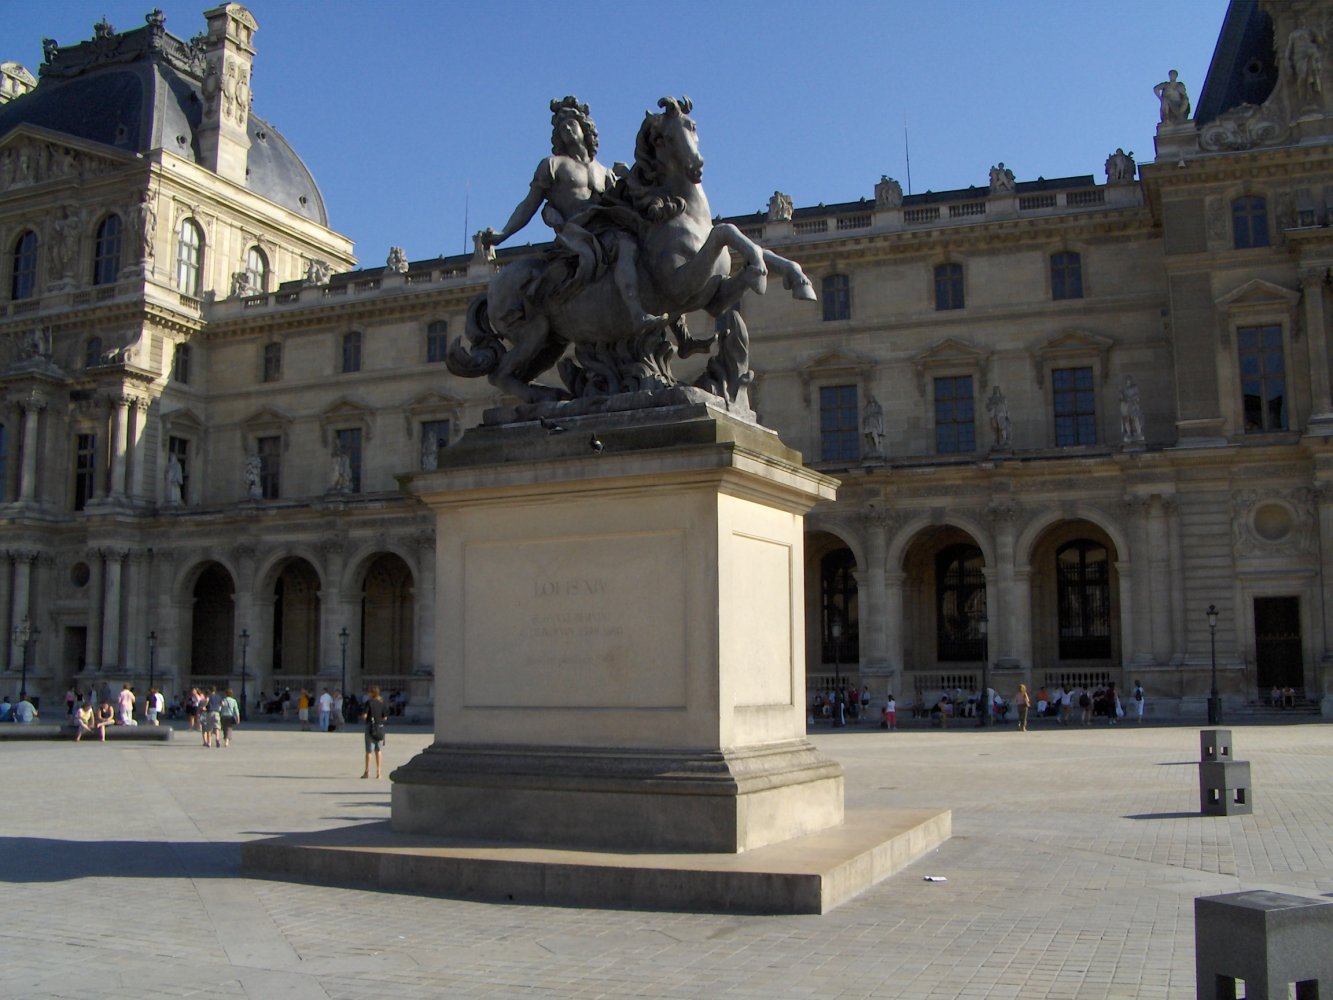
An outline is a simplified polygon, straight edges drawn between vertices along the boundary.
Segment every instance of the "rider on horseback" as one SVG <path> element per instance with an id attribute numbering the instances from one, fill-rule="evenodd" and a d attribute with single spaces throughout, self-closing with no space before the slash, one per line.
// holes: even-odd
<path id="1" fill-rule="evenodd" d="M 615 283 L 632 316 L 635 334 L 665 327 L 670 317 L 646 312 L 640 298 L 636 260 L 638 248 L 635 238 L 626 229 L 606 224 L 607 215 L 599 211 L 600 198 L 616 184 L 618 174 L 595 159 L 599 137 L 586 105 L 571 96 L 552 102 L 552 154 L 537 166 L 527 197 L 518 205 L 501 233 L 487 228 L 481 237 L 489 247 L 499 244 L 528 224 L 541 206 L 543 220 L 556 232 L 556 245 L 578 260 L 572 274 L 560 281 L 561 269 L 548 270 L 548 280 L 560 280 L 556 288 L 542 282 L 533 294 L 539 299 L 549 296 L 558 300 L 571 296 L 610 264 Z M 596 234 L 587 227 L 596 220 Z"/>

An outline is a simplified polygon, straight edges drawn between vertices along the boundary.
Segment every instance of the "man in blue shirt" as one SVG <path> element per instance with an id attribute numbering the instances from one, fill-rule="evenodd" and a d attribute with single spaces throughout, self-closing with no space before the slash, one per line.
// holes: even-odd
<path id="1" fill-rule="evenodd" d="M 15 722 L 22 723 L 32 723 L 38 714 L 35 707 L 28 699 L 26 692 L 20 694 L 20 701 L 13 707 L 13 717 Z"/>

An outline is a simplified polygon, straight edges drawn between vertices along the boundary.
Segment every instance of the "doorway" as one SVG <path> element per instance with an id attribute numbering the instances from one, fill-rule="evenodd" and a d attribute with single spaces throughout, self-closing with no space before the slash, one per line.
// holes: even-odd
<path id="1" fill-rule="evenodd" d="M 1274 686 L 1302 689 L 1304 685 L 1299 597 L 1255 597 L 1254 602 L 1254 617 L 1257 683 L 1261 696 Z"/>

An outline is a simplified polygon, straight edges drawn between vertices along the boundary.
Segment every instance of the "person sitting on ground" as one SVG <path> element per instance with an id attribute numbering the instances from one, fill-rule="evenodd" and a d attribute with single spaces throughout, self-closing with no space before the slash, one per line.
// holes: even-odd
<path id="1" fill-rule="evenodd" d="M 13 722 L 27 724 L 33 722 L 38 714 L 37 709 L 29 699 L 26 692 L 21 692 L 19 701 L 13 707 Z"/>
<path id="2" fill-rule="evenodd" d="M 114 709 L 109 701 L 103 701 L 100 705 L 94 723 L 99 733 L 99 738 L 102 742 L 106 740 L 106 731 L 107 727 L 115 725 L 115 713 Z"/>
<path id="3" fill-rule="evenodd" d="M 1294 708 L 1295 696 L 1294 688 L 1287 686 L 1282 689 L 1282 707 L 1285 709 L 1290 708 Z M 17 707 L 16 709 L 16 719 L 17 717 Z"/>
<path id="4" fill-rule="evenodd" d="M 76 728 L 74 740 L 78 743 L 84 734 L 91 735 L 95 732 L 101 732 L 95 728 L 94 719 L 94 712 L 90 704 L 84 703 L 77 707 L 74 717 Z"/>

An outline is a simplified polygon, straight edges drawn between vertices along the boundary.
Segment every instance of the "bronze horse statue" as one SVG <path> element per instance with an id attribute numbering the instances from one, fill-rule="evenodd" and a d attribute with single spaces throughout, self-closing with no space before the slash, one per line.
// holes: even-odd
<path id="1" fill-rule="evenodd" d="M 771 269 L 798 300 L 815 300 L 813 286 L 798 264 L 759 246 L 730 223 L 714 225 L 702 182 L 703 163 L 689 98 L 659 100 L 660 113 L 647 113 L 636 137 L 634 166 L 599 205 L 589 209 L 590 225 L 628 230 L 637 241 L 636 265 L 643 308 L 667 318 L 664 326 L 638 331 L 608 268 L 583 283 L 568 281 L 552 295 L 549 270 L 561 264 L 558 250 L 522 258 L 503 267 L 468 307 L 465 337 L 454 340 L 445 362 L 452 373 L 465 377 L 487 376 L 493 385 L 529 403 L 661 388 L 677 384 L 669 369 L 676 349 L 667 338 L 667 329 L 675 334 L 684 354 L 713 342 L 688 339 L 684 316 L 700 309 L 718 319 L 718 351 L 696 384 L 733 401 L 748 382 L 748 338 L 736 306 L 747 290 L 763 295 Z M 558 363 L 565 390 L 533 381 Z M 741 267 L 734 275 L 729 250 L 739 256 Z M 572 343 L 575 358 L 561 360 Z"/>

